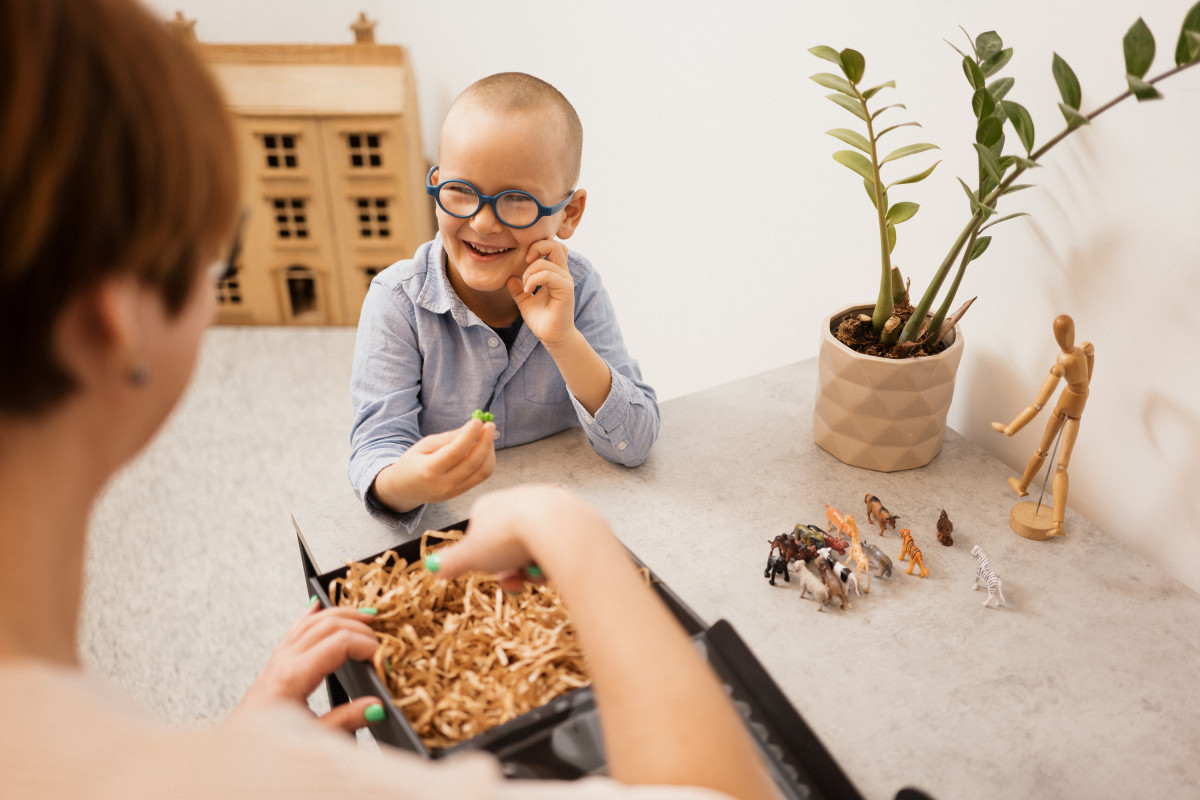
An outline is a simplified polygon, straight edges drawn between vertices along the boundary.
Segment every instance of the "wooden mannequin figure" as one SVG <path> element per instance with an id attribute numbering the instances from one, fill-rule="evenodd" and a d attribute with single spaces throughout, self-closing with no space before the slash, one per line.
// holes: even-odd
<path id="1" fill-rule="evenodd" d="M 1066 385 L 1060 395 L 1037 448 L 1029 460 L 1021 477 L 1008 479 L 1010 485 L 1022 498 L 1028 494 L 1028 487 L 1045 460 L 1056 437 L 1062 437 L 1052 489 L 1053 499 L 1052 515 L 1047 516 L 1040 501 L 1019 503 L 1012 510 L 1010 524 L 1014 531 L 1027 538 L 1042 540 L 1065 534 L 1063 526 L 1069 482 L 1067 470 L 1087 397 L 1094 364 L 1094 347 L 1089 341 L 1075 347 L 1075 330 L 1072 318 L 1066 315 L 1059 315 L 1052 324 L 1061 352 L 1038 392 L 1033 404 L 1020 413 L 1008 426 L 994 421 L 991 427 L 1009 436 L 1020 430 L 1038 414 L 1051 397 L 1060 380 L 1065 380 Z"/>

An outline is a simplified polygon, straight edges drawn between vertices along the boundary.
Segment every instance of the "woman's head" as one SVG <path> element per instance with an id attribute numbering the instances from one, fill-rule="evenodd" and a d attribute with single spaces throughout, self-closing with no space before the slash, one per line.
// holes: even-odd
<path id="1" fill-rule="evenodd" d="M 0 241 L 0 415 L 35 416 L 57 405 L 76 389 L 77 379 L 56 354 L 55 330 L 62 313 L 74 299 L 112 277 L 127 277 L 160 295 L 167 315 L 178 315 L 198 289 L 197 274 L 225 248 L 237 214 L 237 168 L 232 131 L 219 92 L 187 43 L 174 39 L 160 22 L 131 0 L 0 0 Z"/>

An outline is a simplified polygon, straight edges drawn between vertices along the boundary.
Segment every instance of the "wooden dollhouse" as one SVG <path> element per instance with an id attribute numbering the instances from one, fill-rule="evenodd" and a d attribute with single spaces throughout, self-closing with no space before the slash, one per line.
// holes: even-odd
<path id="1" fill-rule="evenodd" d="M 224 90 L 232 112 L 241 153 L 243 198 L 248 210 L 241 253 L 232 274 L 219 285 L 217 323 L 354 325 L 371 278 L 394 261 L 411 256 L 419 244 L 433 237 L 433 215 L 423 187 L 427 168 L 421 146 L 413 72 L 405 47 L 374 43 L 374 24 L 361 15 L 352 26 L 357 42 L 345 45 L 194 44 Z M 179 14 L 167 23 L 176 35 L 194 40 L 194 22 Z"/>

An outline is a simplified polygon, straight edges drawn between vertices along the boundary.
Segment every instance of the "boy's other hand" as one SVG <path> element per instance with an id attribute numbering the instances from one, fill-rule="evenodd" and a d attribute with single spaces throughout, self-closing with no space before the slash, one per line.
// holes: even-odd
<path id="1" fill-rule="evenodd" d="M 524 322 L 541 342 L 549 346 L 564 342 L 574 331 L 574 283 L 567 265 L 567 247 L 556 239 L 545 239 L 532 243 L 526 255 L 528 265 L 521 278 L 509 277 L 506 287 L 517 304 Z"/>
<path id="2" fill-rule="evenodd" d="M 495 423 L 470 419 L 460 428 L 423 437 L 395 462 L 381 471 L 376 478 L 373 488 L 376 496 L 384 505 L 401 512 L 409 511 L 425 503 L 443 501 L 462 494 L 490 477 L 495 468 Z"/>

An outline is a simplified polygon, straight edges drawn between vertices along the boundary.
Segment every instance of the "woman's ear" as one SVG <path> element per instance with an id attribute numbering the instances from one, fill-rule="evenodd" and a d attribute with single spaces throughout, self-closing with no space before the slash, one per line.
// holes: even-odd
<path id="1" fill-rule="evenodd" d="M 95 380 L 107 372 L 126 374 L 136 369 L 135 357 L 143 321 L 145 294 L 134 277 L 127 275 L 111 275 L 103 278 L 90 288 L 76 295 L 64 310 L 56 330 L 56 349 L 61 360 L 70 373 L 85 382 Z"/>
<path id="2" fill-rule="evenodd" d="M 564 216 L 555 235 L 560 239 L 567 239 L 574 233 L 582 217 L 586 205 L 587 193 L 585 189 L 577 189 L 563 211 Z"/>

